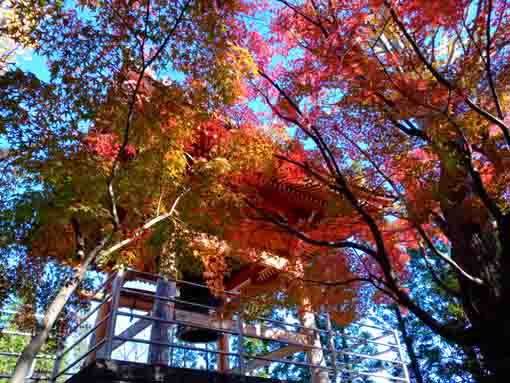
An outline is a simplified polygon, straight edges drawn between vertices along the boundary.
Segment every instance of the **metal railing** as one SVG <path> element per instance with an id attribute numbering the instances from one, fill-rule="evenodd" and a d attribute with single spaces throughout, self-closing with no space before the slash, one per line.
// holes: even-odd
<path id="1" fill-rule="evenodd" d="M 163 362 L 169 366 L 201 369 L 252 376 L 262 376 L 285 380 L 304 379 L 313 383 L 330 383 L 343 381 L 347 376 L 353 383 L 362 382 L 371 377 L 384 379 L 388 382 L 410 382 L 403 351 L 396 331 L 371 324 L 359 324 L 351 331 L 333 328 L 327 315 L 317 314 L 325 324 L 324 329 L 291 322 L 282 310 L 282 320 L 244 315 L 243 308 L 245 304 L 237 292 L 224 291 L 219 294 L 227 308 L 206 305 L 181 299 L 178 295 L 170 296 L 158 296 L 156 285 L 162 281 L 161 276 L 129 270 L 110 278 L 92 294 L 92 298 L 95 302 L 67 337 L 65 347 L 56 354 L 51 381 L 63 381 L 95 360 L 119 360 L 149 363 L 154 353 L 164 353 Z M 176 335 L 176 329 L 183 326 L 187 328 L 213 331 L 225 341 L 222 348 L 219 343 L 199 344 L 185 342 Z M 184 281 L 169 279 L 164 281 L 180 288 L 186 285 L 207 289 L 206 286 Z M 157 315 L 156 302 L 163 307 L 167 315 Z M 153 336 L 159 328 L 159 337 Z"/>
<path id="2" fill-rule="evenodd" d="M 29 341 L 33 335 L 32 332 L 22 331 L 15 325 L 17 311 L 7 310 L 0 310 L 0 382 L 7 382 L 13 371 L 16 361 L 20 357 L 22 349 Z M 25 380 L 32 382 L 47 382 L 51 381 L 53 363 L 56 355 L 52 355 L 42 352 L 37 355 L 28 377 Z M 39 315 L 35 315 L 37 321 L 43 318 Z"/>

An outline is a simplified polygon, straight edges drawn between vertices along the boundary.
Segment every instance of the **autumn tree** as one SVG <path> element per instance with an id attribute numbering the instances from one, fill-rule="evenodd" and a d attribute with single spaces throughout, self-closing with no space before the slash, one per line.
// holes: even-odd
<path id="1" fill-rule="evenodd" d="M 345 214 L 357 225 L 338 227 L 336 239 L 307 236 L 299 226 L 261 208 L 260 214 L 280 228 L 284 228 L 305 242 L 328 247 L 359 260 L 368 283 L 415 315 L 435 332 L 451 342 L 476 349 L 483 357 L 484 381 L 505 381 L 509 371 L 506 331 L 510 318 L 506 309 L 510 295 L 508 272 L 510 216 L 508 212 L 510 136 L 508 118 L 509 5 L 504 1 L 318 1 L 297 2 L 282 0 L 275 2 L 270 43 L 277 54 L 289 53 L 283 63 L 261 66 L 259 88 L 279 119 L 295 129 L 315 160 L 282 158 L 334 193 L 352 209 Z M 458 278 L 459 288 L 453 292 L 467 314 L 468 324 L 441 321 L 413 299 L 403 287 L 407 272 L 399 266 L 406 262 L 405 248 L 415 248 L 426 247 L 441 267 L 451 268 Z M 325 283 L 353 283 L 349 281 L 321 279 Z"/>
<path id="2" fill-rule="evenodd" d="M 236 44 L 244 33 L 236 19 L 247 10 L 242 2 L 175 1 L 149 2 L 79 2 L 71 5 L 60 2 L 11 2 L 7 5 L 13 17 L 4 30 L 14 42 L 27 47 L 34 47 L 36 53 L 47 60 L 51 78 L 47 82 L 11 66 L 1 77 L 0 134 L 7 148 L 2 155 L 2 186 L 6 191 L 1 200 L 7 220 L 2 222 L 2 246 L 28 253 L 28 257 L 56 260 L 73 268 L 73 273 L 49 305 L 40 328 L 18 361 L 12 382 L 22 382 L 35 356 L 45 342 L 58 316 L 91 265 L 108 270 L 118 264 L 133 264 L 132 255 L 143 264 L 146 257 L 154 257 L 139 246 L 150 234 L 153 227 L 174 215 L 184 196 L 195 202 L 206 194 L 215 170 L 221 173 L 222 161 L 196 161 L 186 152 L 193 141 L 193 133 L 203 124 L 223 122 L 217 116 L 243 96 L 243 79 L 253 73 L 247 54 Z M 29 210 L 26 203 L 37 190 L 37 202 Z M 197 178 L 199 172 L 209 177 Z M 18 256 L 11 251 L 12 261 Z"/>
<path id="3" fill-rule="evenodd" d="M 3 227 L 3 244 L 27 237 L 27 247 L 33 256 L 53 257 L 76 268 L 76 275 L 48 313 L 43 331 L 28 348 L 14 381 L 19 382 L 69 295 L 73 292 L 88 266 L 100 256 L 98 267 L 108 269 L 119 263 L 148 267 L 156 261 L 157 249 L 146 244 L 174 243 L 169 228 L 155 230 L 154 226 L 178 212 L 179 235 L 197 249 L 210 287 L 221 287 L 226 259 L 232 252 L 253 265 L 266 256 L 279 264 L 260 277 L 273 282 L 266 290 L 286 288 L 313 307 L 327 307 L 346 323 L 358 313 L 360 298 L 395 301 L 445 339 L 483 355 L 484 381 L 502 381 L 508 374 L 505 328 L 510 320 L 505 309 L 510 292 L 506 276 L 509 247 L 508 178 L 509 144 L 508 101 L 509 8 L 504 0 L 407 1 L 373 0 L 345 1 L 149 1 L 78 2 L 75 7 L 56 2 L 11 1 L 11 22 L 4 28 L 12 42 L 31 47 L 48 61 L 51 77 L 49 83 L 14 68 L 1 76 L 0 133 L 9 146 L 2 158 L 2 207 L 17 213 Z M 445 291 L 462 305 L 468 322 L 442 322 L 403 288 L 409 277 L 407 248 L 424 248 L 422 254 L 438 259 L 432 264 L 451 269 L 458 279 L 458 288 Z M 265 134 L 247 119 L 249 108 L 238 103 L 255 90 L 264 98 L 278 122 L 267 119 Z M 264 4 L 262 21 L 272 14 L 271 27 L 261 35 L 245 20 Z M 34 213 L 16 209 L 33 190 L 42 190 L 42 198 Z M 297 131 L 294 141 L 281 137 L 282 127 Z"/>

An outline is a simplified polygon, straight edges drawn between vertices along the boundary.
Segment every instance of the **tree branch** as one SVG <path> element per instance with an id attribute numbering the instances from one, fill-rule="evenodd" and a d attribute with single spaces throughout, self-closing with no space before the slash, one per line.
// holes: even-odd
<path id="1" fill-rule="evenodd" d="M 460 293 L 459 291 L 456 291 L 446 285 L 437 274 L 434 270 L 426 253 L 426 250 L 424 249 L 420 246 L 420 253 L 424 260 L 428 270 L 430 273 L 433 279 L 440 288 L 441 288 L 447 293 L 457 298 L 461 298 Z"/>
<path id="2" fill-rule="evenodd" d="M 328 32 L 320 22 L 314 20 L 310 17 L 302 12 L 294 6 L 286 1 L 284 0 L 276 0 L 279 2 L 283 4 L 289 8 L 294 12 L 305 19 L 305 20 L 319 28 L 326 38 L 327 36 L 328 38 Z"/>
<path id="3" fill-rule="evenodd" d="M 440 73 L 427 59 L 412 36 L 410 34 L 403 23 L 399 18 L 395 10 L 389 1 L 387 0 L 384 2 L 388 8 L 393 19 L 410 44 L 413 50 L 420 60 L 434 77 L 437 81 L 451 91 L 457 90 L 455 86 Z M 502 119 L 495 116 L 486 110 L 476 104 L 467 96 L 463 96 L 464 100 L 470 108 L 489 121 L 497 125 L 502 132 L 506 143 L 510 147 L 510 137 L 509 128 Z"/>
<path id="4" fill-rule="evenodd" d="M 142 49 L 141 55 L 143 64 L 140 72 L 129 103 L 128 108 L 126 123 L 124 130 L 123 139 L 122 143 L 118 151 L 112 166 L 112 170 L 107 183 L 108 193 L 112 203 L 112 213 L 114 221 L 114 226 L 117 230 L 120 224 L 116 204 L 116 199 L 113 184 L 115 177 L 120 165 L 120 161 L 128 143 L 132 117 L 134 112 L 134 107 L 139 90 L 146 71 L 155 61 L 169 42 L 182 20 L 191 0 L 188 0 L 184 5 L 175 21 L 173 26 L 160 46 L 148 61 L 145 61 L 144 56 L 144 48 L 146 33 L 144 33 L 141 49 Z M 146 13 L 145 26 L 147 26 L 150 13 L 148 9 Z M 150 7 L 150 0 L 147 5 L 147 9 Z"/>
<path id="5" fill-rule="evenodd" d="M 76 252 L 80 259 L 82 261 L 85 257 L 85 242 L 83 237 L 81 231 L 80 225 L 78 220 L 75 216 L 71 219 L 71 223 L 73 227 L 75 234 L 76 248 Z"/>
<path id="6" fill-rule="evenodd" d="M 322 138 L 322 136 L 318 130 L 313 124 L 308 124 L 314 133 L 313 135 L 299 120 L 283 117 L 284 119 L 293 123 L 298 127 L 310 138 L 314 141 L 326 163 L 328 169 L 332 175 L 340 176 L 340 171 L 337 163 L 334 157 Z M 289 95 L 273 80 L 263 71 L 259 71 L 259 74 L 264 78 L 278 91 L 281 96 L 283 96 L 299 116 L 303 116 L 303 114 L 299 107 Z M 277 115 L 282 118 L 280 113 L 276 111 Z M 265 96 L 266 102 L 270 100 Z"/>
<path id="7" fill-rule="evenodd" d="M 357 278 L 352 278 L 347 280 L 341 281 L 323 281 L 315 280 L 300 278 L 300 280 L 304 282 L 327 286 L 339 286 L 348 285 L 357 282 L 363 282 L 372 283 L 372 280 L 368 278 L 356 277 Z"/>
<path id="8" fill-rule="evenodd" d="M 489 86 L 492 94 L 496 109 L 497 114 L 499 119 L 503 120 L 504 116 L 499 99 L 495 86 L 492 73 L 491 64 L 491 47 L 492 43 L 491 34 L 491 16 L 493 8 L 493 4 L 492 0 L 488 0 L 487 20 L 486 29 L 486 69 Z"/>
<path id="9" fill-rule="evenodd" d="M 330 241 L 313 239 L 307 236 L 301 231 L 291 226 L 284 222 L 280 219 L 276 218 L 269 214 L 264 211 L 263 209 L 259 208 L 249 201 L 245 199 L 245 203 L 260 213 L 264 219 L 274 224 L 279 227 L 283 228 L 303 241 L 313 245 L 326 247 L 333 248 L 350 248 L 359 250 L 365 253 L 374 257 L 378 257 L 377 256 L 376 252 L 370 248 L 360 244 L 350 241 Z"/>
<path id="10" fill-rule="evenodd" d="M 447 263 L 463 277 L 472 282 L 479 285 L 485 285 L 482 279 L 473 276 L 466 272 L 461 266 L 457 264 L 454 260 L 438 251 L 432 242 L 423 229 L 419 226 L 417 226 L 417 229 L 423 239 L 434 255 L 441 259 Z"/>
<path id="11" fill-rule="evenodd" d="M 180 200 L 189 190 L 188 188 L 178 196 L 175 200 L 169 212 L 158 216 L 152 219 L 147 222 L 142 226 L 135 231 L 134 235 L 117 243 L 106 250 L 100 251 L 100 256 L 104 257 L 109 255 L 116 251 L 117 251 L 131 243 L 141 236 L 146 230 L 160 222 L 164 221 L 173 215 Z"/>

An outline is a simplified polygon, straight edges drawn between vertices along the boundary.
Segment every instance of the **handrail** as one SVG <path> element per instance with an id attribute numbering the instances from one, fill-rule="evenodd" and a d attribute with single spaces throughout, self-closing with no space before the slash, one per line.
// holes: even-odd
<path id="1" fill-rule="evenodd" d="M 115 276 L 115 274 L 111 274 L 111 275 L 107 277 L 105 281 L 97 288 L 91 293 L 90 294 L 91 297 L 93 297 L 96 295 L 105 288 L 108 283 L 110 283 Z"/>
<path id="2" fill-rule="evenodd" d="M 128 292 L 131 294 L 143 296 L 156 298 L 161 301 L 165 302 L 178 303 L 188 306 L 193 306 L 208 309 L 213 311 L 217 311 L 219 307 L 210 306 L 197 303 L 183 300 L 176 298 L 170 298 L 158 296 L 154 293 L 146 293 L 135 289 L 122 287 L 120 290 L 120 293 L 124 292 Z"/>
<path id="3" fill-rule="evenodd" d="M 22 354 L 19 352 L 10 352 L 0 351 L 0 355 L 8 357 L 18 357 Z M 54 356 L 46 355 L 36 355 L 36 359 L 55 359 L 55 357 Z"/>
<path id="4" fill-rule="evenodd" d="M 77 345 L 80 343 L 94 331 L 100 326 L 107 321 L 111 314 L 108 314 L 108 315 L 96 324 L 89 330 L 70 346 L 61 353 L 61 357 L 63 357 L 72 349 Z"/>
<path id="5" fill-rule="evenodd" d="M 169 324 L 180 324 L 185 325 L 189 327 L 203 329 L 208 329 L 227 334 L 232 335 L 238 335 L 238 330 L 231 330 L 221 327 L 200 325 L 195 322 L 188 321 L 175 319 L 165 319 L 156 317 L 149 315 L 143 315 L 131 313 L 119 312 L 117 315 L 130 317 L 139 319 L 152 321 Z M 259 335 L 254 336 L 244 332 L 244 337 L 248 338 L 252 338 L 280 343 L 292 346 L 302 347 L 308 350 L 326 350 L 323 348 L 311 345 L 304 345 L 300 343 L 292 342 L 286 340 L 282 340 L 277 338 L 271 338 Z M 244 322 L 243 327 L 248 326 Z M 297 334 L 300 335 L 306 335 L 304 334 Z"/>
<path id="6" fill-rule="evenodd" d="M 111 299 L 111 294 L 108 294 L 104 300 L 100 303 L 84 317 L 79 319 L 81 319 L 81 320 L 78 324 L 74 326 L 72 330 L 67 333 L 71 335 L 75 331 L 80 327 L 95 313 L 107 302 Z"/>
<path id="7" fill-rule="evenodd" d="M 66 368 L 57 374 L 56 374 L 54 378 L 55 380 L 59 377 L 63 375 L 70 369 L 80 362 L 89 355 L 94 352 L 105 344 L 105 340 L 103 339 L 81 356 L 72 363 L 70 365 L 66 366 Z"/>
<path id="8" fill-rule="evenodd" d="M 328 327 L 324 330 L 316 325 L 308 327 L 298 323 L 257 316 L 245 320 L 242 315 L 242 306 L 236 306 L 228 314 L 228 319 L 213 313 L 223 311 L 219 307 L 187 301 L 178 296 L 160 296 L 150 288 L 126 287 L 127 282 L 145 281 L 156 285 L 161 276 L 129 269 L 124 271 L 124 281 L 117 279 L 117 283 L 112 282 L 117 274 L 111 275 L 94 290 L 94 297 L 100 296 L 96 305 L 89 309 L 69 333 L 74 335 L 71 344 L 57 355 L 60 360 L 66 356 L 88 337 L 107 324 L 105 337 L 89 347 L 88 351 L 78 357 L 60 371 L 57 363 L 52 376 L 54 383 L 56 378 L 74 375 L 71 371 L 89 355 L 104 347 L 99 358 L 107 360 L 119 356 L 109 352 L 129 342 L 180 349 L 205 354 L 207 362 L 211 354 L 235 359 L 229 371 L 233 372 L 237 369 L 243 376 L 264 363 L 248 363 L 259 360 L 271 363 L 281 363 L 309 368 L 328 372 L 329 376 L 345 373 L 360 377 L 368 376 L 401 382 L 410 382 L 401 346 L 394 330 L 370 324 L 358 323 L 352 324 L 362 329 L 367 328 L 367 337 L 350 335 Z M 146 335 L 136 337 L 139 333 L 155 323 L 159 323 L 171 326 L 181 325 L 193 328 L 213 331 L 230 336 L 231 341 L 237 344 L 237 350 L 201 348 L 189 343 L 176 343 L 173 338 L 148 339 Z M 263 355 L 247 353 L 244 347 L 243 339 L 256 339 L 269 342 L 271 351 Z M 140 312 L 129 312 L 113 302 L 127 296 L 132 300 L 141 299 L 144 303 Z M 156 316 L 151 309 L 152 302 L 164 302 L 171 303 L 169 310 L 174 314 L 168 318 Z M 370 364 L 362 364 L 366 360 L 373 360 L 388 363 L 384 366 L 393 366 L 392 374 L 384 375 L 378 374 Z M 116 335 L 116 322 L 113 318 L 134 318 L 138 321 L 128 326 L 120 335 Z M 321 355 L 320 360 L 310 358 L 305 363 L 290 356 L 298 352 L 310 353 L 315 352 Z M 168 282 L 174 282 L 180 285 L 191 285 L 206 289 L 209 287 L 197 283 L 168 278 Z M 337 337 L 353 340 L 344 347 L 338 348 L 333 340 Z M 240 292 L 222 291 L 221 295 L 225 301 L 231 296 L 241 298 Z M 94 315 L 98 316 L 92 328 L 83 327 Z M 18 356 L 18 354 L 0 351 L 0 355 L 8 357 Z M 111 301 L 108 310 L 100 310 Z M 122 326 L 126 323 L 126 319 L 119 319 Z M 210 317 L 205 310 L 196 310 L 192 308 L 208 309 Z M 362 349 L 365 345 L 373 345 L 373 347 Z M 50 355 L 47 359 L 56 359 Z"/>
<path id="9" fill-rule="evenodd" d="M 208 289 L 208 286 L 201 284 L 193 282 L 178 279 L 169 277 L 170 278 L 165 278 L 170 282 L 176 282 L 174 283 L 189 285 L 203 288 Z M 152 276 L 153 278 L 158 275 L 156 274 L 147 272 L 139 271 L 132 269 L 128 268 L 126 271 L 129 273 L 135 274 L 146 275 Z M 235 291 L 229 290 L 222 290 L 221 292 L 226 294 L 228 295 L 239 296 L 240 294 L 241 293 Z"/>
<path id="10" fill-rule="evenodd" d="M 396 344 L 388 343 L 384 342 L 380 342 L 376 340 L 373 340 L 361 337 L 353 336 L 345 334 L 335 334 L 336 336 L 343 337 L 348 339 L 352 339 L 359 340 L 360 342 L 354 345 L 350 345 L 349 348 L 352 348 L 365 345 L 366 343 L 375 344 L 392 348 L 396 348 L 400 347 Z M 336 331 L 333 332 L 337 333 Z"/>
<path id="11" fill-rule="evenodd" d="M 126 342 L 131 342 L 147 344 L 151 345 L 152 344 L 160 346 L 167 346 L 172 348 L 176 348 L 206 353 L 211 353 L 232 356 L 238 357 L 238 353 L 228 352 L 222 351 L 220 350 L 204 349 L 191 346 L 178 344 L 173 342 L 165 342 L 146 340 L 142 339 L 130 338 L 118 336 L 114 336 L 114 340 L 120 340 Z"/>
<path id="12" fill-rule="evenodd" d="M 194 322 L 187 321 L 174 319 L 165 319 L 156 317 L 149 315 L 143 315 L 132 313 L 128 313 L 119 311 L 116 315 L 132 317 L 139 319 L 146 319 L 144 320 L 154 321 L 167 324 L 180 324 L 195 328 L 204 329 L 208 329 L 228 334 L 233 335 L 237 335 L 237 331 L 225 329 L 218 327 L 214 327 L 201 325 Z"/>
<path id="13" fill-rule="evenodd" d="M 281 321 L 257 316 L 255 319 L 261 321 L 273 323 L 282 325 L 283 326 L 289 326 L 307 330 L 308 331 L 323 333 L 325 334 L 329 331 L 316 328 L 303 326 L 303 325 L 293 323 L 289 323 Z"/>
<path id="14" fill-rule="evenodd" d="M 277 363 L 290 364 L 298 366 L 306 367 L 310 367 L 316 369 L 320 369 L 329 371 L 333 371 L 333 368 L 319 364 L 312 364 L 305 362 L 296 361 L 276 358 L 270 358 L 262 356 L 252 356 L 244 354 L 243 356 L 248 359 L 261 360 Z"/>
<path id="15" fill-rule="evenodd" d="M 209 329 L 223 333 L 227 333 L 233 335 L 238 335 L 238 331 L 229 330 L 221 327 L 200 325 L 195 322 L 184 321 L 175 319 L 166 319 L 155 317 L 148 315 L 131 314 L 127 313 L 119 312 L 118 315 L 131 317 L 170 324 L 182 324 L 191 327 L 203 329 Z M 405 362 L 398 360 L 399 361 L 364 354 L 346 351 L 334 348 L 335 352 L 340 355 L 348 355 L 360 358 L 385 362 L 405 365 Z M 326 347 L 320 347 L 309 345 L 305 347 L 301 344 L 275 338 L 269 338 L 261 336 L 253 336 L 245 333 L 244 336 L 248 338 L 252 338 L 272 341 L 278 343 L 282 343 L 291 346 L 303 347 L 304 350 L 308 349 L 312 349 L 324 351 L 328 351 L 330 349 Z M 115 339 L 124 340 L 126 341 L 130 339 L 134 341 L 139 341 L 140 339 L 129 338 L 114 336 Z M 317 366 L 318 369 L 318 365 L 309 365 L 312 366 Z M 260 358 L 258 357 L 250 357 L 251 358 Z M 150 343 L 152 341 L 146 341 Z M 187 346 L 190 350 L 189 346 Z"/>

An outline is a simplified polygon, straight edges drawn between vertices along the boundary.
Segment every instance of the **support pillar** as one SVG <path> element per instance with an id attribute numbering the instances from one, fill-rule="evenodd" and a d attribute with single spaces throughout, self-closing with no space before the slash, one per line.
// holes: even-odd
<path id="1" fill-rule="evenodd" d="M 106 339 L 108 323 L 108 321 L 104 319 L 111 313 L 111 308 L 112 298 L 110 297 L 107 302 L 104 302 L 98 311 L 95 322 L 95 326 L 102 322 L 96 329 L 92 334 L 90 340 L 89 345 L 89 349 L 91 349 L 97 345 L 97 344 Z M 88 355 L 84 364 L 87 365 L 93 362 L 97 359 L 102 359 L 105 355 L 105 343 L 100 348 Z M 104 287 L 105 289 L 109 289 L 111 294 L 112 285 Z M 107 279 L 111 279 L 111 274 L 107 275 Z"/>
<path id="2" fill-rule="evenodd" d="M 307 352 L 308 363 L 312 365 L 326 367 L 326 362 L 323 350 L 321 348 L 322 346 L 319 333 L 317 331 L 309 330 L 305 330 L 309 336 L 309 344 L 316 348 L 309 349 Z M 304 298 L 301 305 L 301 309 L 299 311 L 300 319 L 303 327 L 313 329 L 317 328 L 315 316 L 310 307 L 310 301 L 308 298 Z M 311 379 L 311 383 L 330 383 L 329 375 L 327 369 L 310 367 Z"/>
<path id="3" fill-rule="evenodd" d="M 225 354 L 220 354 L 220 352 L 217 356 L 218 372 L 222 373 L 226 373 L 229 369 L 229 356 Z M 229 352 L 229 338 L 228 334 L 223 334 L 220 338 L 217 343 L 218 347 L 218 350 L 222 352 Z"/>
<path id="4" fill-rule="evenodd" d="M 170 329 L 173 324 L 157 321 L 153 321 L 151 329 L 150 338 L 151 342 L 156 342 L 150 344 L 149 351 L 149 363 L 154 364 L 169 365 L 170 357 L 170 347 L 166 345 L 161 345 L 156 343 L 170 343 Z M 157 285 L 156 292 L 156 296 L 151 316 L 165 320 L 171 320 L 174 313 L 174 303 L 159 298 L 167 298 L 175 297 L 176 285 L 174 281 L 169 281 L 165 278 L 160 278 Z"/>

